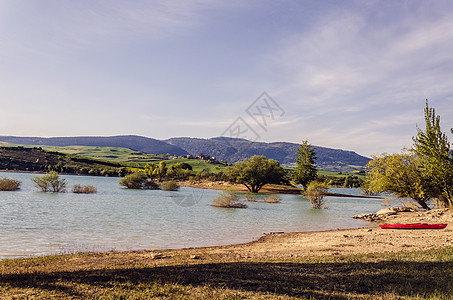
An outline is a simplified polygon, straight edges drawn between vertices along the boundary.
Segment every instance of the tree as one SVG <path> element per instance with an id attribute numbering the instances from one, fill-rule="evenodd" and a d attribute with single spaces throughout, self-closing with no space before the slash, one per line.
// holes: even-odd
<path id="1" fill-rule="evenodd" d="M 306 140 L 302 142 L 302 143 L 297 151 L 298 156 L 295 161 L 297 165 L 294 172 L 293 181 L 298 184 L 302 184 L 304 191 L 308 186 L 308 184 L 312 181 L 316 180 L 317 176 L 317 168 L 315 162 L 316 158 L 315 148 L 313 147 Z"/>
<path id="2" fill-rule="evenodd" d="M 130 189 L 143 189 L 147 181 L 146 178 L 145 174 L 141 172 L 136 172 L 127 175 L 119 181 L 119 184 L 126 187 Z"/>
<path id="3" fill-rule="evenodd" d="M 409 153 L 395 154 L 389 155 L 384 153 L 379 156 L 373 156 L 373 159 L 367 165 L 368 171 L 365 185 L 368 190 L 373 193 L 379 193 L 388 191 L 392 192 L 400 198 L 410 198 L 416 201 L 423 209 L 430 210 L 427 202 L 430 198 L 429 192 L 430 188 L 429 183 L 424 176 L 420 168 L 421 164 L 419 157 Z"/>
<path id="4" fill-rule="evenodd" d="M 307 189 L 302 193 L 307 197 L 308 197 L 313 208 L 318 209 L 320 209 L 327 206 L 324 199 L 324 195 L 327 193 L 328 189 L 328 184 L 319 182 L 313 181 L 309 183 Z"/>
<path id="5" fill-rule="evenodd" d="M 58 173 L 54 171 L 52 171 L 42 176 L 36 176 L 30 179 L 35 183 L 35 185 L 38 187 L 44 192 L 65 192 L 67 184 L 65 179 L 60 179 Z"/>
<path id="6" fill-rule="evenodd" d="M 413 139 L 413 151 L 419 158 L 421 163 L 420 168 L 424 176 L 430 182 L 430 196 L 437 199 L 446 206 L 453 206 L 453 153 L 446 134 L 441 131 L 440 122 L 440 116 L 436 115 L 434 108 L 430 108 L 427 99 L 424 112 L 425 118 L 425 131 L 417 127 L 417 134 Z M 453 129 L 450 130 L 453 134 Z"/>
<path id="7" fill-rule="evenodd" d="M 250 192 L 257 193 L 266 184 L 273 183 L 278 184 L 282 182 L 285 174 L 285 170 L 280 165 L 278 161 L 272 159 L 268 159 L 264 156 L 257 156 L 255 155 L 248 159 L 235 163 L 228 171 L 228 176 L 235 182 L 245 185 Z"/>

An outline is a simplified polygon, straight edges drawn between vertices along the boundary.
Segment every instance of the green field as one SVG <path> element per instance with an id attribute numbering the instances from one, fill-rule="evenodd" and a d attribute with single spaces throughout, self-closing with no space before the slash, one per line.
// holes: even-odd
<path id="1" fill-rule="evenodd" d="M 149 154 L 127 148 L 113 147 L 80 146 L 67 146 L 63 147 L 42 145 L 19 145 L 0 142 L 0 146 L 10 146 L 36 147 L 40 147 L 45 150 L 59 152 L 67 154 L 77 155 L 99 160 L 117 162 L 131 167 L 142 168 L 148 163 L 158 163 L 161 161 L 166 161 L 168 166 L 178 163 L 186 163 L 192 166 L 194 172 L 202 172 L 217 173 L 225 170 L 226 166 L 223 164 L 218 164 L 208 163 L 207 161 L 196 159 L 188 159 L 182 158 L 174 159 L 170 159 L 170 155 Z"/>

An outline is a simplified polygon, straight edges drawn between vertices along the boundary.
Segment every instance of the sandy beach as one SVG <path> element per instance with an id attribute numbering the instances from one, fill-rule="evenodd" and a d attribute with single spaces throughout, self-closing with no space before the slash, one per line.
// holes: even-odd
<path id="1" fill-rule="evenodd" d="M 377 253 L 424 250 L 453 247 L 453 212 L 449 210 L 434 210 L 429 212 L 406 212 L 388 216 L 388 220 L 377 223 L 375 227 L 367 228 L 312 232 L 273 233 L 265 235 L 257 241 L 244 244 L 215 247 L 195 248 L 176 250 L 152 251 L 141 251 L 141 255 L 160 258 L 184 257 L 188 258 L 193 257 L 203 259 L 236 259 L 240 260 L 249 259 L 253 260 L 260 259 L 280 259 L 300 257 Z M 445 229 L 435 230 L 396 230 L 382 229 L 377 225 L 381 223 L 447 223 L 448 225 Z"/>

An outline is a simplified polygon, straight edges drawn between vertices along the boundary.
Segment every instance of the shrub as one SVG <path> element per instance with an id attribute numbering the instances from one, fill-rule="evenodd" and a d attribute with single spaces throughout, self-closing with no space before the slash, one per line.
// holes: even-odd
<path id="1" fill-rule="evenodd" d="M 173 181 L 166 181 L 161 184 L 161 189 L 165 191 L 175 191 L 179 189 L 179 185 L 175 182 Z"/>
<path id="2" fill-rule="evenodd" d="M 270 195 L 265 198 L 264 197 L 264 202 L 269 203 L 280 203 L 281 201 L 281 200 L 280 196 L 276 195 Z"/>
<path id="3" fill-rule="evenodd" d="M 0 191 L 15 191 L 20 189 L 21 182 L 20 181 L 15 179 L 5 178 L 1 177 L 3 178 L 0 178 Z"/>
<path id="4" fill-rule="evenodd" d="M 258 198 L 256 194 L 252 193 L 249 192 L 244 195 L 244 201 L 249 202 L 257 202 L 258 200 Z"/>
<path id="5" fill-rule="evenodd" d="M 82 193 L 86 194 L 95 193 L 97 192 L 96 186 L 95 188 L 93 185 L 85 185 L 75 184 L 72 190 L 73 193 Z"/>
<path id="6" fill-rule="evenodd" d="M 58 173 L 54 171 L 52 171 L 42 176 L 36 176 L 31 179 L 35 184 L 37 187 L 41 189 L 41 191 L 46 192 L 65 192 L 66 190 L 67 183 L 65 179 L 60 179 Z"/>
<path id="7" fill-rule="evenodd" d="M 143 186 L 143 189 L 154 190 L 159 190 L 160 188 L 160 186 L 155 182 L 151 180 L 146 180 Z"/>
<path id="8" fill-rule="evenodd" d="M 324 196 L 328 189 L 328 187 L 326 183 L 322 183 L 315 181 L 311 181 L 313 182 L 310 182 L 304 194 L 310 201 L 314 209 L 319 209 L 327 207 L 324 199 Z"/>
<path id="9" fill-rule="evenodd" d="M 211 205 L 216 207 L 237 208 L 247 208 L 246 204 L 240 202 L 237 192 L 236 192 L 232 190 L 226 190 L 221 192 L 220 192 L 218 196 L 217 197 L 213 199 L 213 203 Z"/>
<path id="10" fill-rule="evenodd" d="M 141 172 L 136 172 L 127 175 L 119 181 L 119 184 L 126 187 L 126 188 L 133 189 L 143 189 L 147 181 L 145 174 Z"/>

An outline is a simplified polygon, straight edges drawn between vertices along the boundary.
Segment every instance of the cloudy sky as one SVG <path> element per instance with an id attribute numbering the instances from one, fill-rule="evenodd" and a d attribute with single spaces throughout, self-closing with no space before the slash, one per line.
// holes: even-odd
<path id="1" fill-rule="evenodd" d="M 0 0 L 0 135 L 37 136 L 110 135 L 133 134 L 162 139 L 181 136 L 207 138 L 224 135 L 232 136 L 234 132 L 266 142 L 279 141 L 300 142 L 305 139 L 315 145 L 352 150 L 364 155 L 399 151 L 402 147 L 411 145 L 411 137 L 416 134 L 416 125 L 423 126 L 423 111 L 426 97 L 441 116 L 442 129 L 447 132 L 453 125 L 453 2 L 448 0 L 376 1 L 280 1 L 252 0 L 248 1 L 186 0 L 169 1 L 107 0 Z"/>

